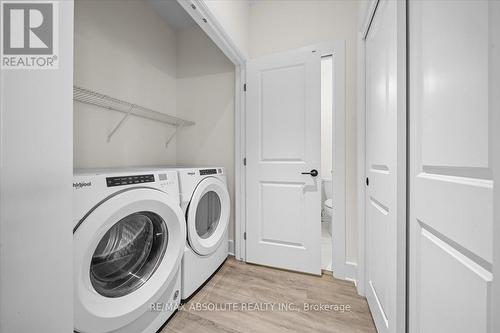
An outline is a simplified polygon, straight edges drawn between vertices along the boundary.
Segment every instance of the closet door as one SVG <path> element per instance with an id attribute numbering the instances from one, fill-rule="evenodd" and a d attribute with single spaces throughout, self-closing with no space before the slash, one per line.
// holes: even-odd
<path id="1" fill-rule="evenodd" d="M 366 110 L 366 204 L 365 208 L 366 224 L 365 242 L 366 263 L 365 267 L 366 281 L 366 295 L 378 332 L 403 332 L 405 323 L 405 219 L 406 150 L 405 61 L 405 16 L 405 1 L 379 1 L 365 40 Z"/>
<path id="2" fill-rule="evenodd" d="M 410 65 L 409 69 L 410 157 L 410 280 L 409 321 L 410 332 L 454 332 L 489 332 L 490 292 L 492 279 L 493 185 L 491 163 L 490 119 L 493 111 L 488 109 L 489 44 L 488 15 L 490 3 L 486 1 L 409 1 L 409 41 Z"/>

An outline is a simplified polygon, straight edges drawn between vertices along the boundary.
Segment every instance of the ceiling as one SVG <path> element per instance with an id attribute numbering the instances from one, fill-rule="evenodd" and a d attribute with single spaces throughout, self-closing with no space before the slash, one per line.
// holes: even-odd
<path id="1" fill-rule="evenodd" d="M 169 26 L 175 30 L 187 28 L 196 25 L 194 21 L 178 3 L 176 0 L 145 0 L 147 4 L 151 7 L 166 21 Z"/>

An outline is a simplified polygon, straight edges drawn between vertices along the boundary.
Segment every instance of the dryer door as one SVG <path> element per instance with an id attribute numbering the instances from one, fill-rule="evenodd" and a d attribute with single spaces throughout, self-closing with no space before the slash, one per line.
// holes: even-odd
<path id="1" fill-rule="evenodd" d="M 219 179 L 214 177 L 207 177 L 198 184 L 192 195 L 187 212 L 187 230 L 189 243 L 192 249 L 200 255 L 208 255 L 214 252 L 219 246 L 224 239 L 229 221 L 230 209 L 230 199 L 226 184 Z"/>
<path id="2" fill-rule="evenodd" d="M 137 188 L 119 192 L 103 201 L 91 210 L 77 226 L 74 231 L 74 299 L 75 305 L 74 314 L 75 332 L 110 332 L 125 326 L 149 310 L 150 306 L 165 292 L 178 270 L 182 256 L 186 234 L 185 219 L 178 203 L 162 191 L 148 188 Z"/>

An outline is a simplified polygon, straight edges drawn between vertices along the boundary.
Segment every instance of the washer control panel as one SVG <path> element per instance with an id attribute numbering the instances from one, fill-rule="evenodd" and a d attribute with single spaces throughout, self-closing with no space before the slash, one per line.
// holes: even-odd
<path id="1" fill-rule="evenodd" d="M 123 176 L 111 177 L 107 177 L 106 180 L 107 187 L 111 187 L 137 184 L 154 182 L 155 181 L 154 176 L 153 174 L 148 174 L 144 175 Z"/>

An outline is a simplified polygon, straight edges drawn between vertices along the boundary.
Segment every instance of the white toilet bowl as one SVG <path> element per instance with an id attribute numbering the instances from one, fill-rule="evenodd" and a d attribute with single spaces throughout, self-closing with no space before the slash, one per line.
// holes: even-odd
<path id="1" fill-rule="evenodd" d="M 328 199 L 323 202 L 323 208 L 325 212 L 326 217 L 326 219 L 327 217 L 330 222 L 333 216 L 333 203 L 332 199 Z"/>
<path id="2" fill-rule="evenodd" d="M 333 208 L 333 204 L 332 199 L 328 199 L 323 202 L 322 209 L 322 225 L 323 223 L 330 234 L 331 235 L 332 233 L 332 228 Z"/>
<path id="3" fill-rule="evenodd" d="M 326 224 L 329 231 L 331 230 L 331 223 L 333 215 L 333 211 L 332 188 L 332 179 L 323 179 L 322 182 L 322 223 Z"/>

